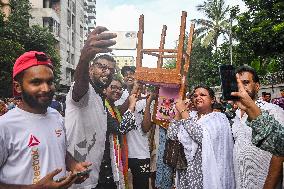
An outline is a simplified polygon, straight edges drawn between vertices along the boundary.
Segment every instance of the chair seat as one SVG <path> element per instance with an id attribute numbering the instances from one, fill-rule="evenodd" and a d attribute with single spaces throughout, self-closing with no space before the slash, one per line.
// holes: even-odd
<path id="1" fill-rule="evenodd" d="M 143 82 L 144 83 L 146 83 L 158 86 L 167 86 L 172 88 L 173 87 L 175 88 L 181 85 L 182 79 L 181 74 L 172 69 L 158 68 L 151 68 L 141 67 L 136 69 L 135 76 L 136 79 Z"/>

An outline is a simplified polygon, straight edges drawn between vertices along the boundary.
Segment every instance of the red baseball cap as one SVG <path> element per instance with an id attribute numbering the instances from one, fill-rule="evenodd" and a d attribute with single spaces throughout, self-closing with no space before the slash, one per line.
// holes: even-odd
<path id="1" fill-rule="evenodd" d="M 45 53 L 36 51 L 28 51 L 30 52 L 26 52 L 17 59 L 14 65 L 13 70 L 13 79 L 20 73 L 29 68 L 35 66 L 42 65 L 46 65 L 53 69 L 53 66 L 51 62 L 50 58 L 47 57 Z M 13 91 L 14 96 L 18 96 L 21 95 L 14 90 Z"/>

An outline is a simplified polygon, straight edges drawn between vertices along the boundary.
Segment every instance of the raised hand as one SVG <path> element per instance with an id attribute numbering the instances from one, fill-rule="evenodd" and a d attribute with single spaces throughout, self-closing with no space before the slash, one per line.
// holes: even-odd
<path id="1" fill-rule="evenodd" d="M 138 98 L 136 94 L 131 94 L 129 97 L 129 105 L 128 109 L 132 112 L 134 112 L 137 100 L 138 100 Z"/>
<path id="2" fill-rule="evenodd" d="M 184 100 L 180 99 L 177 99 L 175 105 L 175 107 L 178 112 L 183 112 L 181 111 L 187 110 L 187 105 Z"/>
<path id="3" fill-rule="evenodd" d="M 187 119 L 189 117 L 188 108 L 187 102 L 186 100 L 178 99 L 177 98 L 175 105 L 175 109 L 177 110 L 176 113 L 175 119 L 177 120 L 183 118 L 183 119 Z"/>
<path id="4" fill-rule="evenodd" d="M 136 97 L 139 98 L 140 98 L 142 90 L 142 85 L 139 81 L 135 80 L 133 86 L 133 87 L 130 94 L 136 94 Z"/>
<path id="5" fill-rule="evenodd" d="M 109 47 L 117 43 L 116 42 L 116 41 L 110 39 L 116 38 L 114 37 L 118 36 L 114 33 L 104 33 L 102 32 L 107 31 L 107 27 L 97 26 L 89 35 L 85 44 L 81 52 L 81 58 L 88 63 L 99 53 L 104 53 L 111 52 L 111 50 Z"/>

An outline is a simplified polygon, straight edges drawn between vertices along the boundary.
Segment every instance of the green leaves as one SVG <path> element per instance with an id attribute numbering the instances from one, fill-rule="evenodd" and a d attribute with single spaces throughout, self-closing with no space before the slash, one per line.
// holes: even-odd
<path id="1" fill-rule="evenodd" d="M 0 97 L 8 97 L 12 96 L 12 70 L 15 60 L 22 54 L 27 51 L 33 50 L 45 52 L 51 57 L 52 61 L 55 66 L 55 75 L 56 83 L 59 84 L 60 64 L 60 57 L 58 51 L 56 50 L 55 45 L 57 42 L 51 33 L 45 28 L 39 26 L 35 26 L 29 27 L 29 19 L 32 18 L 29 12 L 31 8 L 31 6 L 28 0 L 10 0 L 12 11 L 7 21 L 4 22 L 3 15 L 0 13 L 0 76 Z"/>

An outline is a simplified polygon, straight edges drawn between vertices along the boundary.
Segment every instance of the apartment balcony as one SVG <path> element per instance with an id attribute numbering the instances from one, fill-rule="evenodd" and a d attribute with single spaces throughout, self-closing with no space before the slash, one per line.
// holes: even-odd
<path id="1" fill-rule="evenodd" d="M 60 23 L 60 19 L 59 16 L 55 10 L 51 8 L 33 8 L 31 11 L 32 16 L 35 17 L 50 17 L 57 21 L 59 23 Z"/>
<path id="2" fill-rule="evenodd" d="M 30 19 L 30 25 L 39 25 L 43 27 L 48 27 L 50 32 L 53 33 L 54 37 L 58 40 L 59 40 L 60 32 L 60 19 L 57 13 L 54 9 L 50 8 L 33 8 L 31 11 L 32 19 Z"/>

